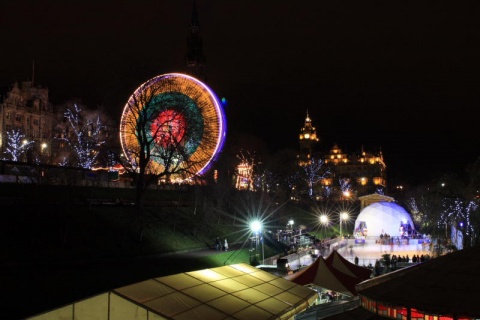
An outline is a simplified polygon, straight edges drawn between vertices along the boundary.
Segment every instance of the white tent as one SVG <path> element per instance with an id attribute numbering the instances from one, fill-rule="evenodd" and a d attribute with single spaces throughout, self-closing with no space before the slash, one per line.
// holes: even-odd
<path id="1" fill-rule="evenodd" d="M 362 210 L 358 216 L 355 223 L 355 234 L 358 235 L 378 237 L 382 234 L 387 234 L 393 237 L 398 237 L 406 232 L 413 231 L 414 225 L 409 213 L 401 206 L 393 202 L 378 202 L 369 205 Z"/>
<path id="2" fill-rule="evenodd" d="M 256 319 L 290 319 L 314 303 L 318 295 L 315 291 L 246 264 L 233 265 L 178 274 L 151 279 L 109 291 L 87 299 L 29 318 L 29 320 L 50 320 L 54 319 L 71 320 L 89 320 L 94 319 L 117 320 L 146 320 L 175 319 L 181 320 L 202 319 L 243 319 L 247 320 Z"/>

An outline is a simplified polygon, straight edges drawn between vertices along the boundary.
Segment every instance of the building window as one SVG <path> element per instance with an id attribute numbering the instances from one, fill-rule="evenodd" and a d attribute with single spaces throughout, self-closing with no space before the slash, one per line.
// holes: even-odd
<path id="1" fill-rule="evenodd" d="M 34 125 L 37 126 L 39 125 L 39 123 L 38 119 L 34 119 L 33 122 Z"/>
<path id="2" fill-rule="evenodd" d="M 6 112 L 6 119 L 9 119 L 7 120 L 11 119 L 11 113 L 10 112 Z"/>
<path id="3" fill-rule="evenodd" d="M 366 177 L 361 177 L 359 180 L 360 184 L 363 186 L 365 186 L 367 184 L 368 180 Z"/>
<path id="4" fill-rule="evenodd" d="M 15 120 L 18 121 L 22 121 L 22 115 L 20 114 L 16 114 L 16 116 Z"/>

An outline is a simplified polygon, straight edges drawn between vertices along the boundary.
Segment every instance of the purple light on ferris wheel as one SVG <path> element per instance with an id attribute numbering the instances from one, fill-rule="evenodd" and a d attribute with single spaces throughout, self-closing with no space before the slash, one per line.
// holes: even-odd
<path id="1" fill-rule="evenodd" d="M 182 74 L 171 74 L 174 75 L 180 75 L 190 79 L 194 81 L 204 88 L 209 94 L 213 102 L 218 117 L 217 117 L 219 125 L 219 134 L 217 138 L 216 148 L 215 149 L 210 160 L 203 168 L 199 170 L 198 174 L 201 175 L 205 174 L 211 167 L 213 163 L 218 157 L 220 153 L 223 148 L 226 136 L 226 119 L 224 110 L 222 104 L 220 100 L 213 90 L 204 83 L 197 79 L 188 75 Z"/>
<path id="2" fill-rule="evenodd" d="M 226 119 L 222 104 L 214 91 L 201 81 L 191 76 L 178 73 L 171 73 L 157 76 L 146 81 L 132 94 L 123 111 L 120 126 L 120 139 L 125 156 L 132 163 L 136 163 L 135 152 L 140 147 L 136 137 L 136 124 L 142 111 L 153 116 L 147 137 L 156 141 L 152 148 L 165 149 L 169 143 L 182 140 L 185 147 L 184 151 L 194 163 L 194 170 L 188 175 L 175 178 L 182 180 L 187 180 L 197 175 L 203 175 L 209 170 L 223 148 L 226 136 Z M 162 158 L 153 156 L 149 165 L 158 172 L 165 166 Z M 132 111 L 131 105 L 138 107 Z M 161 136 L 154 136 L 160 132 Z"/>

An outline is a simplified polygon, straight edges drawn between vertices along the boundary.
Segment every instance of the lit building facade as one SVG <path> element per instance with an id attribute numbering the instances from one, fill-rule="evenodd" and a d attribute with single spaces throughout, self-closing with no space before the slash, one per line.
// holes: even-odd
<path id="1" fill-rule="evenodd" d="M 346 179 L 351 186 L 351 193 L 348 195 L 343 194 L 343 196 L 352 196 L 356 198 L 363 195 L 379 192 L 383 194 L 386 190 L 387 179 L 386 178 L 386 165 L 384 161 L 382 152 L 374 153 L 367 152 L 362 149 L 360 153 L 345 153 L 335 144 L 331 150 L 324 156 L 324 163 L 330 171 L 330 175 L 321 181 L 323 185 L 335 185 L 337 180 Z"/>
<path id="2" fill-rule="evenodd" d="M 252 165 L 247 162 L 241 162 L 237 167 L 236 180 L 235 187 L 239 190 L 253 190 L 253 165 Z"/>
<path id="3" fill-rule="evenodd" d="M 2 98 L 0 102 L 0 151 L 3 156 L 6 146 L 7 132 L 14 130 L 19 130 L 24 137 L 31 145 L 24 161 L 32 161 L 34 155 L 43 157 L 49 155 L 51 151 L 51 144 L 52 130 L 55 118 L 53 106 L 49 101 L 49 89 L 34 85 L 30 80 L 19 84 L 15 83 L 9 88 L 2 92 Z"/>
<path id="4" fill-rule="evenodd" d="M 299 138 L 300 148 L 299 161 L 299 165 L 304 165 L 308 164 L 313 154 L 316 144 L 318 144 L 319 140 L 317 136 L 316 129 L 312 124 L 312 121 L 307 111 L 307 113 L 304 124 L 300 131 Z"/>
<path id="5" fill-rule="evenodd" d="M 328 152 L 319 152 L 314 149 L 319 140 L 311 119 L 308 113 L 304 125 L 300 130 L 299 143 L 300 151 L 298 164 L 302 166 L 307 165 L 312 157 L 316 158 L 323 161 L 326 174 L 318 183 L 315 187 L 317 198 L 321 198 L 327 194 L 332 196 L 337 199 L 346 200 L 355 200 L 360 196 L 373 193 L 385 193 L 387 183 L 386 172 L 386 165 L 381 151 L 376 153 L 368 152 L 362 148 L 360 152 L 346 153 L 336 143 Z M 324 191 L 329 188 L 329 192 Z"/>

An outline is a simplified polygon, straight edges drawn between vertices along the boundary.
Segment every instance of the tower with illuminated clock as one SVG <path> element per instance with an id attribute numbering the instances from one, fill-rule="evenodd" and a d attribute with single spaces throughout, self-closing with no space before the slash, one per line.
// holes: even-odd
<path id="1" fill-rule="evenodd" d="M 299 138 L 300 151 L 299 158 L 299 164 L 302 165 L 308 164 L 314 152 L 315 145 L 319 142 L 316 131 L 315 127 L 313 127 L 311 118 L 310 117 L 308 111 L 307 112 L 304 124 L 300 131 Z"/>
<path id="2" fill-rule="evenodd" d="M 342 200 L 354 200 L 363 195 L 374 193 L 384 193 L 386 189 L 387 178 L 386 177 L 386 166 L 381 150 L 376 152 L 365 151 L 362 145 L 360 152 L 344 152 L 336 142 L 329 151 L 319 150 L 316 149 L 319 139 L 315 128 L 312 123 L 308 110 L 303 127 L 300 128 L 299 141 L 300 151 L 298 157 L 298 164 L 301 166 L 306 166 L 312 163 L 312 158 L 323 162 L 322 166 L 326 174 L 314 186 L 316 198 L 321 199 L 327 193 L 323 191 L 328 189 L 329 197 Z"/>

